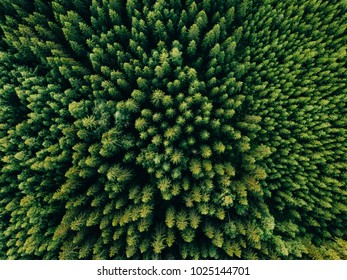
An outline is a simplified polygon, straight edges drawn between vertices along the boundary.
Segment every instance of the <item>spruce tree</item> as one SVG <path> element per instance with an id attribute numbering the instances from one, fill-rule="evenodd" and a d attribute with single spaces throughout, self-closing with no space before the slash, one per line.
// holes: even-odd
<path id="1" fill-rule="evenodd" d="M 347 7 L 344 1 L 256 1 L 246 0 L 224 1 L 75 0 L 34 1 L 4 0 L 0 2 L 0 169 L 0 259 L 346 259 L 347 225 L 347 138 L 346 37 Z"/>

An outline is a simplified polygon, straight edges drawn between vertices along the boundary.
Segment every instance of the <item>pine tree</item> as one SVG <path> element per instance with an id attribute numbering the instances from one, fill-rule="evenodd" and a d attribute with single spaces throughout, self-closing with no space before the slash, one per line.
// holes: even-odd
<path id="1" fill-rule="evenodd" d="M 346 5 L 340 1 L 232 1 L 163 1 L 106 1 L 64 0 L 28 2 L 3 0 L 0 4 L 0 169 L 0 259 L 346 259 L 347 222 L 346 103 Z"/>

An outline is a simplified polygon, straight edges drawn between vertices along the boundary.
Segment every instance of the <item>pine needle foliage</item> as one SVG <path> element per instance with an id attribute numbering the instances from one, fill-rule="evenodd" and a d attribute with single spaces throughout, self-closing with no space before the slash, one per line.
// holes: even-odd
<path id="1" fill-rule="evenodd" d="M 47 1 L 1 0 L 0 8 L 0 259 L 342 259 L 347 259 L 347 89 L 346 85 L 347 7 L 345 1 L 206 0 L 202 1 L 151 0 L 73 1 L 59 0 Z"/>

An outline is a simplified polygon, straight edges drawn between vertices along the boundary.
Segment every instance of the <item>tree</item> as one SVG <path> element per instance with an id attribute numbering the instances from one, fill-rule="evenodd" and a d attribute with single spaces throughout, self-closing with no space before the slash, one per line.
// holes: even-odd
<path id="1" fill-rule="evenodd" d="M 89 1 L 79 0 L 33 1 L 2 0 L 0 4 L 0 186 L 0 259 L 288 259 L 346 259 L 347 222 L 346 161 L 346 55 L 346 5 L 340 1 L 253 1 L 247 0 L 205 1 L 147 1 Z"/>

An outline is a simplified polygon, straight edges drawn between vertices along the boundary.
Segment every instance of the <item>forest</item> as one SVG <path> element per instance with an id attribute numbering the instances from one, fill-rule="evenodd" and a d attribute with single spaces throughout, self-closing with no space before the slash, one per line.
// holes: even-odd
<path id="1" fill-rule="evenodd" d="M 347 259 L 347 4 L 346 0 L 124 0 L 0 0 L 0 260 L 36 259 L 45 260 L 62 259 L 237 259 L 248 260 Z"/>

